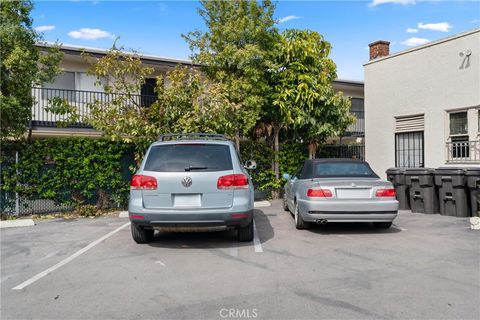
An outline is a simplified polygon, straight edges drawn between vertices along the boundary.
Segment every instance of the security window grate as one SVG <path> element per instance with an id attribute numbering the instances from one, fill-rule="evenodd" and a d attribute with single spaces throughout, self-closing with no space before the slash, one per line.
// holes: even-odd
<path id="1" fill-rule="evenodd" d="M 395 163 L 396 167 L 409 168 L 413 168 L 424 167 L 424 133 L 425 132 L 421 131 L 414 132 L 396 133 L 395 138 Z"/>

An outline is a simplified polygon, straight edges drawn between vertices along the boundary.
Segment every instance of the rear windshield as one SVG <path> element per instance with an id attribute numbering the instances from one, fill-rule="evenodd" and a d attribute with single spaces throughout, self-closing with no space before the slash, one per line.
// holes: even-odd
<path id="1" fill-rule="evenodd" d="M 371 169 L 368 164 L 361 162 L 320 162 L 318 163 L 314 163 L 313 168 L 313 174 L 312 178 L 335 177 L 372 177 L 379 178 Z"/>
<path id="2" fill-rule="evenodd" d="M 144 169 L 145 171 L 168 172 L 201 171 L 224 171 L 233 169 L 229 146 L 216 144 L 178 144 L 174 145 L 165 145 L 152 147 L 148 155 Z"/>

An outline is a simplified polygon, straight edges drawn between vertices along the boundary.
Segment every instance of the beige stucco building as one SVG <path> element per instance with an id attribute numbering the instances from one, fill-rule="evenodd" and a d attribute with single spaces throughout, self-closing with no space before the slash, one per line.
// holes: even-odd
<path id="1" fill-rule="evenodd" d="M 378 41 L 370 45 L 371 60 L 364 65 L 365 77 L 365 125 L 366 159 L 376 172 L 385 176 L 386 169 L 390 167 L 439 167 L 444 165 L 473 166 L 480 166 L 480 29 L 476 29 L 393 54 L 388 53 L 389 42 Z"/>

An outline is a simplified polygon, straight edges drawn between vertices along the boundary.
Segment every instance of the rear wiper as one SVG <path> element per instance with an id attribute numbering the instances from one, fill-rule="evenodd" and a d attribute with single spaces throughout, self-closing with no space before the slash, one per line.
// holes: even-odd
<path id="1" fill-rule="evenodd" d="M 185 171 L 198 170 L 214 169 L 215 167 L 199 166 L 195 166 L 189 165 L 191 166 L 185 167 Z"/>

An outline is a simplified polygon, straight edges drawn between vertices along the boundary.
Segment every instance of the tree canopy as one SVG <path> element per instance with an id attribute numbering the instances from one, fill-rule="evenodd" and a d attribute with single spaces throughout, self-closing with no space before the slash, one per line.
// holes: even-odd
<path id="1" fill-rule="evenodd" d="M 1 1 L 0 6 L 0 67 L 1 71 L 0 112 L 0 138 L 11 137 L 15 138 L 24 134 L 31 117 L 33 100 L 30 87 L 49 81 L 57 74 L 61 72 L 59 65 L 62 55 L 58 48 L 53 48 L 41 53 L 35 44 L 42 41 L 42 36 L 32 28 L 32 20 L 29 15 L 33 7 L 32 1 L 27 0 L 20 1 Z"/>

